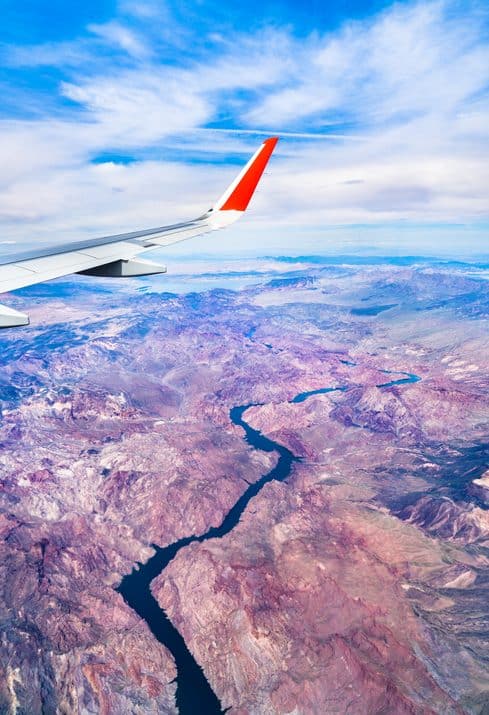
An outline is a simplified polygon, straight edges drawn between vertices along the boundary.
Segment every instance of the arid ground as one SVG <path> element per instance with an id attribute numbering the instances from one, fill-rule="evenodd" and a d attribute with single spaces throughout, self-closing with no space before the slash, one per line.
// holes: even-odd
<path id="1" fill-rule="evenodd" d="M 236 289 L 199 286 L 195 292 L 164 293 L 164 277 L 129 284 L 78 277 L 24 290 L 7 301 L 21 310 L 28 295 L 32 324 L 0 334 L 0 572 L 0 712 L 21 715 L 221 712 L 243 715 L 489 713 L 489 293 L 486 272 L 455 264 L 364 261 L 364 265 L 303 259 L 248 278 Z"/>

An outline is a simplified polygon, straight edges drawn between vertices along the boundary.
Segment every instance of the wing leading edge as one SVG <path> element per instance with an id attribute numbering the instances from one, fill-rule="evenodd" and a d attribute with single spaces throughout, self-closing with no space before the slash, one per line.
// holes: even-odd
<path id="1" fill-rule="evenodd" d="M 166 272 L 166 268 L 146 260 L 134 259 L 137 255 L 158 247 L 162 247 L 229 226 L 242 216 L 248 205 L 279 138 L 273 137 L 265 140 L 213 207 L 196 219 L 176 224 L 68 244 L 17 255 L 0 260 L 0 293 L 6 292 L 74 273 L 82 273 L 92 275 L 125 277 Z M 0 327 L 11 327 L 29 324 L 28 315 L 0 305 Z"/>

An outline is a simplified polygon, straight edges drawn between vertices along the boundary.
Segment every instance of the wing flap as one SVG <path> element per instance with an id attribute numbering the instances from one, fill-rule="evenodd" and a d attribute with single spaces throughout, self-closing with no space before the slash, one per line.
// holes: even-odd
<path id="1" fill-rule="evenodd" d="M 134 243 L 126 242 L 119 242 L 115 244 L 108 244 L 90 247 L 78 252 L 79 254 L 91 258 L 105 260 L 110 259 L 113 255 L 115 250 L 120 252 L 119 258 L 124 259 L 130 257 L 134 254 L 135 248 Z M 123 255 L 125 250 L 127 255 Z M 113 249 L 115 245 L 117 248 Z"/>
<path id="2" fill-rule="evenodd" d="M 131 261 L 137 254 L 159 247 L 163 247 L 225 227 L 237 220 L 246 209 L 278 140 L 275 136 L 264 142 L 211 210 L 198 218 L 173 225 L 94 239 L 61 246 L 39 248 L 32 252 L 9 257 L 0 262 L 0 293 L 13 290 L 75 273 L 86 272 L 118 262 Z M 96 272 L 100 275 L 134 275 L 143 268 L 132 266 L 112 267 Z M 8 308 L 4 321 L 12 320 Z"/>
<path id="3" fill-rule="evenodd" d="M 26 267 L 24 267 L 20 264 L 10 264 L 12 265 L 1 266 L 0 277 L 0 291 L 2 286 L 4 282 L 12 280 L 25 278 L 29 273 L 33 273 Z"/>
<path id="4" fill-rule="evenodd" d="M 6 292 L 67 275 L 96 267 L 119 259 L 128 252 L 123 244 L 120 248 L 118 243 L 114 243 L 110 252 L 106 251 L 104 256 L 94 257 L 78 251 L 61 254 L 57 256 L 46 256 L 38 259 L 28 260 L 18 264 L 11 264 L 7 266 L 0 266 L 0 292 Z"/>

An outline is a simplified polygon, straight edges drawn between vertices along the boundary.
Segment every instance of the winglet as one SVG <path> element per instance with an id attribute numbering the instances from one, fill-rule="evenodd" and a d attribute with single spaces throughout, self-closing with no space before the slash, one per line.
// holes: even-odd
<path id="1" fill-rule="evenodd" d="M 213 211 L 235 211 L 244 212 L 248 205 L 273 151 L 278 141 L 278 137 L 272 137 L 265 140 L 240 173 L 213 207 Z"/>

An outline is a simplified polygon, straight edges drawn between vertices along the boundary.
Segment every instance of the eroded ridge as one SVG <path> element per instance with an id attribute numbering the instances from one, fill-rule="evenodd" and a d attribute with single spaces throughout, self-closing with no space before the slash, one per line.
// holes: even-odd
<path id="1" fill-rule="evenodd" d="M 256 449 L 278 453 L 278 460 L 275 466 L 258 480 L 250 485 L 227 513 L 219 527 L 212 527 L 202 535 L 193 535 L 181 539 L 163 548 L 153 544 L 156 553 L 144 564 L 137 567 L 123 579 L 117 589 L 127 603 L 147 624 L 153 634 L 173 655 L 177 671 L 176 702 L 180 715 L 193 715 L 197 712 L 219 715 L 225 712 L 204 673 L 187 646 L 184 639 L 151 593 L 150 583 L 162 573 L 175 556 L 184 548 L 194 542 L 201 543 L 211 539 L 223 537 L 233 530 L 250 501 L 271 481 L 285 481 L 290 474 L 294 462 L 301 461 L 292 451 L 253 428 L 244 419 L 245 412 L 252 407 L 261 406 L 254 403 L 233 407 L 230 411 L 230 421 L 244 430 L 246 442 Z M 322 388 L 300 393 L 289 400 L 290 405 L 300 403 L 314 396 L 331 392 L 349 390 L 348 386 Z M 420 379 L 417 375 L 401 372 L 405 377 L 378 384 L 379 389 L 415 382 Z M 391 370 L 381 371 L 392 375 Z M 353 367 L 356 363 L 347 363 Z"/>
<path id="2" fill-rule="evenodd" d="M 78 278 L 36 288 L 38 301 L 31 329 L 2 333 L 0 514 L 2 645 L 0 667 L 0 712 L 17 709 L 34 714 L 57 711 L 176 713 L 177 670 L 171 654 L 115 589 L 138 562 L 147 563 L 155 553 L 150 544 L 168 545 L 218 526 L 246 489 L 278 463 L 279 453 L 252 448 L 228 418 L 232 405 L 262 404 L 241 414 L 241 419 L 302 458 L 285 481 L 268 483 L 226 536 L 183 547 L 154 580 L 148 569 L 146 585 L 133 595 L 143 612 L 164 610 L 223 705 L 241 712 L 340 712 L 346 705 L 353 712 L 439 713 L 480 712 L 488 702 L 487 541 L 489 531 L 488 390 L 489 385 L 487 280 L 466 265 L 402 264 L 386 258 L 363 267 L 345 261 L 322 264 L 304 257 L 293 265 L 263 262 L 264 273 L 215 272 L 177 278 L 178 296 L 168 283 L 110 286 Z M 421 374 L 422 383 L 404 384 L 410 375 L 381 373 L 379 367 Z M 179 701 L 195 690 L 196 673 L 182 682 Z M 9 304 L 22 310 L 23 296 L 11 296 Z"/>

